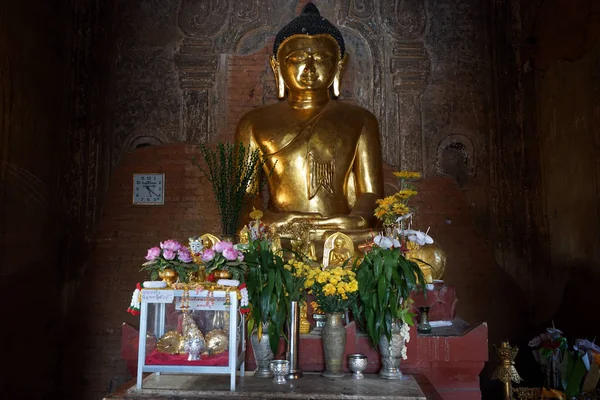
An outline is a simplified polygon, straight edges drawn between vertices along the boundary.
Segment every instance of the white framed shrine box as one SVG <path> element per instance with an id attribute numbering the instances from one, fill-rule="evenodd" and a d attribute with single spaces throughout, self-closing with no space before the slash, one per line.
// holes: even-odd
<path id="1" fill-rule="evenodd" d="M 213 291 L 179 290 L 151 289 L 142 289 L 141 294 L 137 379 L 136 388 L 143 389 L 143 373 L 172 374 L 230 374 L 230 390 L 235 391 L 237 370 L 243 377 L 246 346 L 245 339 L 245 319 L 243 314 L 239 312 L 239 303 L 236 291 L 217 290 Z M 185 308 L 190 316 L 204 337 L 204 348 L 198 360 L 190 360 L 187 352 L 176 349 L 180 333 L 182 335 Z"/>

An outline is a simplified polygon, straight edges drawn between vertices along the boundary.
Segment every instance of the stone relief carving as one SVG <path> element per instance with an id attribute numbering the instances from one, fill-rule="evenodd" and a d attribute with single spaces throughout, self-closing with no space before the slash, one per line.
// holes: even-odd
<path id="1" fill-rule="evenodd" d="M 229 1 L 225 0 L 183 0 L 181 3 L 178 18 L 179 26 L 185 35 L 192 37 L 213 37 L 217 32 L 223 28 L 228 15 L 229 5 Z"/>
<path id="2" fill-rule="evenodd" d="M 140 142 L 143 137 L 153 138 L 162 143 L 174 142 L 183 140 L 180 127 L 181 101 L 176 69 L 173 63 L 173 59 L 178 38 L 174 24 L 179 4 L 156 0 L 134 2 L 119 2 L 115 12 L 121 15 L 120 24 L 117 28 L 120 33 L 117 43 L 115 71 L 116 82 L 111 159 L 113 167 L 124 153 L 133 149 L 127 145 Z"/>
<path id="3" fill-rule="evenodd" d="M 383 25 L 387 33 L 397 40 L 418 39 L 424 32 L 426 20 L 426 16 L 422 0 L 397 0 L 395 1 L 381 1 L 380 4 Z"/>
<path id="4" fill-rule="evenodd" d="M 369 0 L 352 0 L 350 6 L 349 11 L 350 15 L 359 19 L 367 19 L 373 17 L 374 9 L 373 2 Z"/>

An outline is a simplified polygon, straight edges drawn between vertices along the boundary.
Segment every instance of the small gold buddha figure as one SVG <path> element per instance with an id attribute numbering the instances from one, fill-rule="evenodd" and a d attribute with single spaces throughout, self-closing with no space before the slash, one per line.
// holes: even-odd
<path id="1" fill-rule="evenodd" d="M 325 242 L 323 264 L 325 268 L 331 268 L 345 265 L 351 267 L 352 264 L 346 262 L 354 257 L 354 248 L 351 239 L 346 235 L 340 232 L 329 237 Z"/>
<path id="2" fill-rule="evenodd" d="M 299 333 L 302 334 L 309 334 L 311 329 L 311 325 L 309 321 L 308 320 L 308 306 L 306 302 L 304 302 L 300 307 L 300 312 Z"/>
<path id="3" fill-rule="evenodd" d="M 379 131 L 377 120 L 371 112 L 359 106 L 337 101 L 330 95 L 339 96 L 342 74 L 348 58 L 341 32 L 320 14 L 316 6 L 308 2 L 300 15 L 280 30 L 276 37 L 270 63 L 274 73 L 279 97 L 287 100 L 250 111 L 241 118 L 236 129 L 235 140 L 258 150 L 265 161 L 263 168 L 268 183 L 269 201 L 262 220 L 269 226 L 280 226 L 290 222 L 308 221 L 322 234 L 328 230 L 340 231 L 367 230 L 377 222 L 373 215 L 376 199 L 383 197 L 383 182 Z"/>
<path id="4" fill-rule="evenodd" d="M 250 231 L 248 227 L 248 226 L 245 225 L 240 231 L 239 234 L 239 243 L 242 244 L 248 244 L 250 239 Z"/>

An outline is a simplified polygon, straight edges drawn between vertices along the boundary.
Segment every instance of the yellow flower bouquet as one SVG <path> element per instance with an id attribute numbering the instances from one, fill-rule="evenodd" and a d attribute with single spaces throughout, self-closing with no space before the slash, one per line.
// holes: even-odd
<path id="1" fill-rule="evenodd" d="M 408 204 L 409 199 L 416 195 L 417 191 L 412 187 L 411 182 L 421 178 L 421 174 L 417 172 L 403 171 L 395 172 L 393 173 L 400 181 L 401 190 L 392 195 L 377 200 L 377 206 L 374 213 L 375 217 L 382 221 L 385 225 L 389 226 L 397 222 L 398 218 L 404 217 L 412 212 L 412 210 Z"/>
<path id="2" fill-rule="evenodd" d="M 305 284 L 305 288 L 309 290 L 313 295 L 320 311 L 326 313 L 343 312 L 347 310 L 352 303 L 356 300 L 358 293 L 358 285 L 355 272 L 341 267 L 337 267 L 325 270 L 315 269 L 310 269 L 307 273 Z"/>

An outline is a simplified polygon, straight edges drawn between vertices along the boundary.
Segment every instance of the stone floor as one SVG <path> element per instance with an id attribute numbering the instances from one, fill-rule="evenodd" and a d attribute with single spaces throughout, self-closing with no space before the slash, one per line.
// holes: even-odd
<path id="1" fill-rule="evenodd" d="M 359 380 L 351 379 L 349 374 L 344 378 L 334 380 L 321 377 L 319 373 L 305 373 L 301 379 L 278 385 L 270 379 L 259 379 L 248 375 L 237 379 L 237 387 L 235 392 L 229 392 L 229 375 L 199 375 L 151 374 L 144 379 L 144 389 L 138 390 L 135 386 L 135 381 L 131 381 L 121 389 L 105 398 L 106 400 L 113 399 L 125 400 L 142 399 L 234 399 L 240 400 L 253 399 L 282 399 L 347 400 L 372 399 L 385 400 L 389 399 L 400 400 L 423 400 L 428 399 L 437 400 L 442 399 L 423 375 L 405 375 L 402 380 L 394 381 L 383 380 L 374 375 L 365 375 L 365 379 Z"/>

